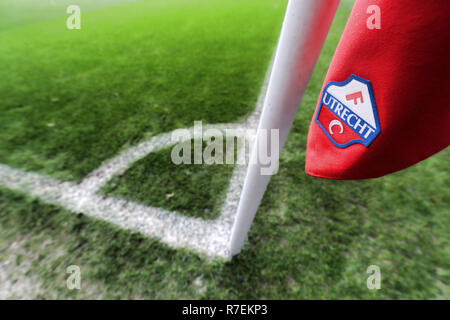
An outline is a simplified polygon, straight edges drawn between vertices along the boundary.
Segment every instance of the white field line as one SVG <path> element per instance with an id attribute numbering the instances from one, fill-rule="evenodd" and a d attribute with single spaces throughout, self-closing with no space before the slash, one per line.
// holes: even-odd
<path id="1" fill-rule="evenodd" d="M 172 145 L 171 138 L 172 132 L 160 134 L 124 151 L 89 174 L 79 183 L 56 180 L 45 175 L 12 168 L 0 163 L 0 185 L 7 188 L 20 191 L 49 203 L 61 206 L 73 212 L 81 212 L 89 216 L 107 221 L 123 228 L 139 232 L 147 236 L 158 239 L 171 246 L 191 249 L 210 257 L 230 258 L 229 245 L 229 240 L 246 172 L 247 165 L 236 165 L 230 181 L 225 200 L 219 217 L 213 220 L 208 220 L 184 216 L 176 212 L 136 203 L 132 201 L 101 195 L 96 192 L 115 175 L 126 170 L 138 160 L 153 152 Z M 203 130 L 211 128 L 218 129 L 225 133 L 225 129 L 239 129 L 248 141 L 250 137 L 246 135 L 247 129 L 256 129 L 264 101 L 271 69 L 271 63 L 264 82 L 255 110 L 244 123 L 204 125 Z M 193 134 L 193 127 L 188 129 Z"/>

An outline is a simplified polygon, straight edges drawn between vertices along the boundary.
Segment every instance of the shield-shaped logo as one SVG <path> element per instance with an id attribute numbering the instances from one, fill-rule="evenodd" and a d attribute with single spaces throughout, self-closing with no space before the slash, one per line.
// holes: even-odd
<path id="1" fill-rule="evenodd" d="M 358 143 L 368 147 L 380 132 L 380 125 L 372 87 L 370 81 L 362 78 L 352 74 L 345 82 L 331 82 L 325 86 L 315 120 L 323 131 L 336 147 L 343 148 Z"/>

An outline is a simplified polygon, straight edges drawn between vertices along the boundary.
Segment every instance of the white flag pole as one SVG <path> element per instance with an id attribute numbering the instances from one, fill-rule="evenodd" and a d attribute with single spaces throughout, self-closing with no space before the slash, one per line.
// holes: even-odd
<path id="1" fill-rule="evenodd" d="M 230 254 L 234 255 L 239 253 L 246 238 L 249 229 L 258 208 L 271 176 L 262 174 L 268 166 L 262 166 L 258 156 L 261 144 L 268 143 L 262 148 L 271 152 L 280 152 L 284 144 L 315 65 L 337 9 L 340 0 L 289 0 L 285 17 L 277 49 L 263 109 L 240 200 L 230 239 Z M 279 141 L 271 141 L 270 129 L 279 129 Z"/>

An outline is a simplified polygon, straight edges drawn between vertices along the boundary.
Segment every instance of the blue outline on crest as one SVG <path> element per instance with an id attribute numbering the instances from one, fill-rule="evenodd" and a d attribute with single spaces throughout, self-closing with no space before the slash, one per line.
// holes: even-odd
<path id="1" fill-rule="evenodd" d="M 332 81 L 326 85 L 322 93 L 322 96 L 320 101 L 320 105 L 316 114 L 315 121 L 333 144 L 337 147 L 341 148 L 345 148 L 351 145 L 359 143 L 367 147 L 374 141 L 381 131 L 379 119 L 372 86 L 370 81 L 355 75 L 351 74 L 349 78 L 343 82 Z M 335 141 L 328 132 L 319 121 L 318 118 L 323 105 L 323 101 L 325 93 L 329 86 L 334 85 L 342 87 L 353 80 L 357 80 L 367 85 L 374 115 L 375 121 L 377 128 L 373 137 L 371 140 L 354 139 L 344 144 L 340 144 Z"/>

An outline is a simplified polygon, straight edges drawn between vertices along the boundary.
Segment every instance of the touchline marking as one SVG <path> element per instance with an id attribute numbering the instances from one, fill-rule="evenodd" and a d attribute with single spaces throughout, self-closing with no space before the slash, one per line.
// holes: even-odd
<path id="1" fill-rule="evenodd" d="M 232 228 L 240 197 L 247 168 L 247 164 L 243 165 L 236 164 L 227 191 L 225 200 L 222 206 L 220 216 L 213 220 L 209 220 L 185 216 L 179 213 L 122 199 L 107 196 L 97 193 L 113 176 L 126 170 L 138 160 L 153 152 L 173 145 L 170 138 L 173 131 L 152 137 L 128 149 L 111 159 L 89 174 L 79 183 L 57 180 L 42 174 L 23 171 L 0 163 L 0 186 L 19 191 L 40 199 L 45 202 L 58 205 L 76 213 L 81 212 L 89 216 L 107 221 L 123 228 L 135 231 L 150 237 L 155 238 L 173 247 L 191 249 L 212 258 L 216 257 L 230 259 L 231 255 L 228 246 Z M 272 58 L 255 110 L 244 123 L 219 124 L 203 126 L 204 130 L 211 128 L 218 129 L 226 136 L 226 129 L 237 129 L 248 141 L 251 137 L 246 135 L 249 129 L 256 129 L 263 105 L 273 62 Z M 187 129 L 193 134 L 194 127 Z"/>

